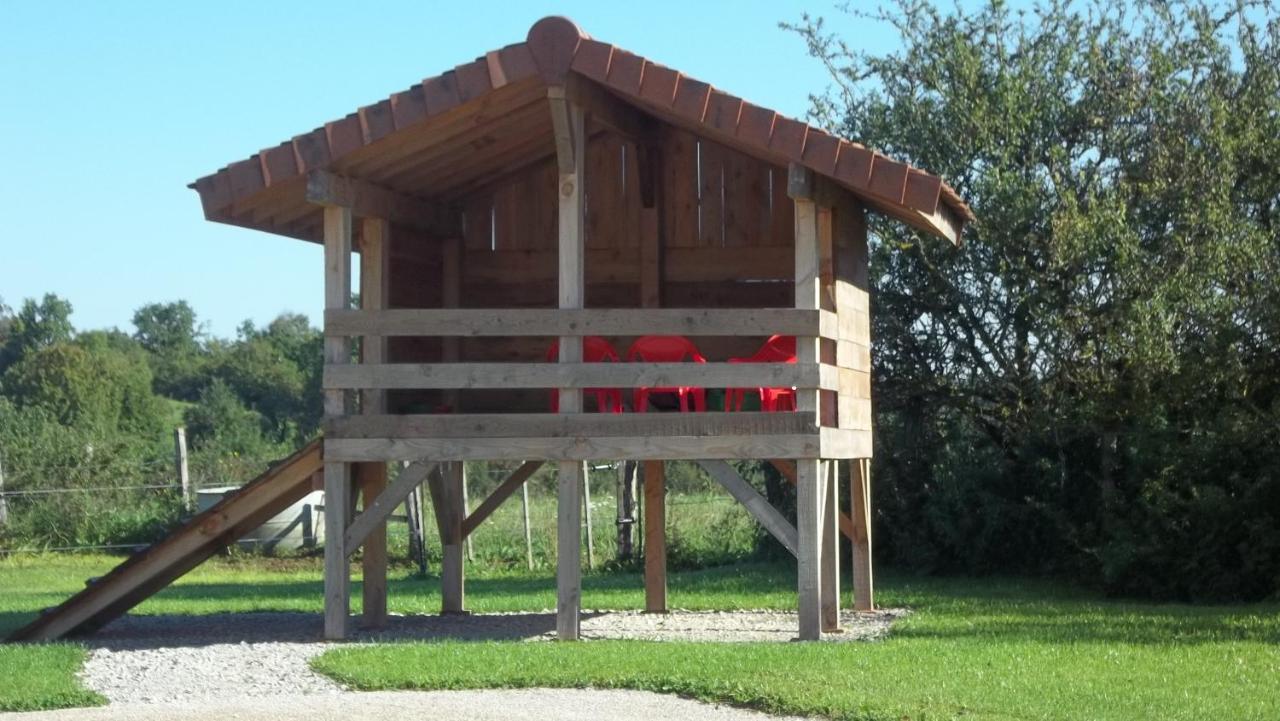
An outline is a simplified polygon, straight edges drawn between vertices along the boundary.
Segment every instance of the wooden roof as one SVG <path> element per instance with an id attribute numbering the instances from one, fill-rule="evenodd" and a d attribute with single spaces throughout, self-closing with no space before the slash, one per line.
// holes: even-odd
<path id="1" fill-rule="evenodd" d="M 688 130 L 765 161 L 780 164 L 799 163 L 849 189 L 871 208 L 959 245 L 963 226 L 975 217 L 957 193 L 936 176 L 727 93 L 623 49 L 588 37 L 568 18 L 547 17 L 534 24 L 524 42 L 501 48 L 272 148 L 268 148 L 193 182 L 207 219 L 309 240 L 320 240 L 321 212 L 308 199 L 307 178 L 322 173 L 369 182 L 384 203 L 408 197 L 422 200 L 414 215 L 434 218 L 450 213 L 453 201 L 555 154 L 546 87 L 571 82 L 590 87 L 609 102 Z"/>

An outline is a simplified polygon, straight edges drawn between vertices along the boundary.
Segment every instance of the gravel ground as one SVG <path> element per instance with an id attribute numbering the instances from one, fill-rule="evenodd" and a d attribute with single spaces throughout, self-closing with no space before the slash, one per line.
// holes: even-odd
<path id="1" fill-rule="evenodd" d="M 270 698 L 193 701 L 141 706 L 122 706 L 4 715 L 5 721 L 170 721 L 175 718 L 190 721 L 381 721 L 392 719 L 407 721 L 509 721 L 515 717 L 524 721 L 596 721 L 603 718 L 612 721 L 803 721 L 792 717 L 777 717 L 738 708 L 712 705 L 673 696 L 635 691 L 573 689 L 506 690 L 419 692 L 372 692 L 323 696 L 277 696 Z"/>
<path id="2" fill-rule="evenodd" d="M 82 674 L 85 685 L 109 698 L 111 705 L 104 710 L 60 712 L 30 718 L 120 719 L 129 718 L 287 718 L 297 708 L 300 719 L 346 718 L 344 709 L 381 709 L 385 713 L 439 698 L 486 698 L 479 706 L 452 700 L 458 715 L 435 718 L 483 719 L 509 717 L 513 708 L 527 718 L 525 703 L 547 710 L 546 719 L 591 708 L 598 712 L 609 704 L 637 701 L 635 718 L 707 719 L 764 718 L 735 709 L 719 709 L 670 697 L 611 691 L 532 691 L 473 694 L 353 694 L 309 669 L 308 660 L 334 646 L 321 638 L 322 620 L 318 614 L 274 612 L 218 614 L 202 616 L 126 616 L 85 640 L 91 651 Z M 623 639 L 705 641 L 790 641 L 795 637 L 795 613 L 764 611 L 646 613 L 583 611 L 582 634 L 585 639 Z M 540 641 L 554 638 L 555 614 L 545 612 L 440 616 L 392 616 L 385 630 L 374 633 L 356 630 L 350 643 L 405 639 L 511 640 Z M 823 637 L 830 642 L 881 639 L 903 611 L 894 609 L 867 614 L 842 613 L 842 632 Z M 566 694 L 600 695 L 595 704 L 554 706 L 568 701 Z M 370 710 L 367 719 L 385 719 Z M 697 714 L 682 706 L 690 704 L 700 709 Z M 603 715 L 628 719 L 611 710 Z M 581 718 L 601 717 L 585 711 Z"/>

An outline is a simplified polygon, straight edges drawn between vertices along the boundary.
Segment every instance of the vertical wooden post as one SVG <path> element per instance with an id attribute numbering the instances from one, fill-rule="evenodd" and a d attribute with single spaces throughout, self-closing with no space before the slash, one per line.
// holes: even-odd
<path id="1" fill-rule="evenodd" d="M 326 462 L 324 466 L 325 490 L 325 638 L 341 639 L 346 637 L 350 603 L 348 552 L 345 543 L 345 533 L 349 516 L 350 465 L 338 462 Z M 352 229 L 352 214 L 349 208 L 324 206 L 325 309 L 346 309 L 350 300 L 350 260 Z M 326 336 L 324 343 L 326 365 L 342 365 L 350 362 L 350 349 L 347 337 Z M 325 390 L 325 415 L 331 418 L 345 415 L 347 411 L 345 390 Z"/>
<path id="2" fill-rule="evenodd" d="M 822 520 L 821 586 L 822 632 L 839 631 L 840 592 L 839 553 L 840 540 L 839 519 L 840 518 L 838 472 L 840 462 L 834 459 L 823 462 L 823 475 L 821 480 L 824 492 Z"/>
<path id="3" fill-rule="evenodd" d="M 526 549 L 526 557 L 528 569 L 533 570 L 534 564 L 529 507 L 529 501 L 528 482 L 521 484 L 524 538 Z"/>
<path id="4" fill-rule="evenodd" d="M 819 459 L 796 459 L 797 500 L 799 637 L 803 640 L 817 640 L 821 633 L 822 506 L 826 493 L 823 483 L 826 479 Z M 818 209 L 813 199 L 814 179 L 813 172 L 797 164 L 792 164 L 789 171 L 788 192 L 794 203 L 795 308 L 816 309 L 821 308 L 821 283 L 822 269 Z M 819 391 L 815 389 L 797 390 L 797 411 L 812 421 L 815 427 L 819 424 Z M 820 357 L 819 337 L 797 337 L 797 363 L 803 365 L 817 365 Z"/>
<path id="5" fill-rule="evenodd" d="M 417 565 L 420 575 L 424 575 L 429 571 L 425 536 L 424 519 L 423 514 L 422 487 L 418 486 L 410 493 L 406 500 L 406 508 L 409 539 L 409 558 Z M 402 469 L 409 464 L 406 462 L 402 464 Z"/>
<path id="6" fill-rule="evenodd" d="M 389 222 L 378 218 L 366 218 L 362 225 L 360 256 L 360 305 L 364 310 L 381 310 L 388 307 L 387 296 L 389 285 Z M 384 521 L 370 532 L 363 543 L 362 568 L 362 621 L 367 628 L 382 628 L 387 618 L 387 526 Z M 358 483 L 365 508 L 369 508 L 387 485 L 387 468 L 385 462 L 360 463 L 357 468 Z M 365 336 L 361 343 L 361 363 L 380 364 L 386 362 L 386 338 L 382 336 Z M 386 413 L 386 391 L 377 389 L 361 391 L 361 412 L 367 416 Z"/>
<path id="7" fill-rule="evenodd" d="M 859 611 L 874 611 L 873 581 L 871 555 L 871 518 L 870 459 L 857 459 L 851 462 L 850 481 L 852 520 L 854 525 L 853 556 L 853 592 L 854 610 Z"/>
<path id="8" fill-rule="evenodd" d="M 617 561 L 630 561 L 634 554 L 633 542 L 635 526 L 635 477 L 637 464 L 633 461 L 618 461 L 617 513 L 617 544 L 618 548 Z"/>
<path id="9" fill-rule="evenodd" d="M 461 476 L 462 510 L 462 517 L 465 519 L 470 513 L 469 494 L 467 476 L 464 463 L 464 470 Z M 474 554 L 473 543 L 470 532 L 465 536 L 464 543 L 465 541 L 466 558 L 468 562 L 474 563 Z"/>
<path id="10" fill-rule="evenodd" d="M 591 514 L 590 469 L 588 463 L 583 461 L 583 511 L 585 523 L 585 530 L 587 554 L 587 565 L 588 569 L 594 570 L 594 550 L 593 531 Z"/>
<path id="11" fill-rule="evenodd" d="M 442 613 L 465 613 L 465 581 L 462 524 L 463 517 L 462 488 L 466 467 L 460 460 L 444 464 L 438 477 L 440 493 L 432 493 L 442 540 L 441 590 L 442 596 Z"/>
<path id="12" fill-rule="evenodd" d="M 189 512 L 194 508 L 193 495 L 188 469 L 188 453 L 184 427 L 177 427 L 174 432 L 175 470 L 181 490 L 184 509 Z"/>
<path id="13" fill-rule="evenodd" d="M 643 461 L 644 510 L 645 596 L 647 613 L 667 613 L 667 558 L 665 538 L 666 517 L 665 496 L 665 469 L 663 461 Z"/>
<path id="14" fill-rule="evenodd" d="M 5 493 L 3 462 L 3 455 L 0 453 L 0 528 L 8 524 L 8 514 L 7 497 Z"/>
<path id="15" fill-rule="evenodd" d="M 548 91 L 556 142 L 558 169 L 558 306 L 562 309 L 579 309 L 585 306 L 584 242 L 585 120 L 582 108 L 568 101 L 564 86 L 552 86 Z M 559 462 L 557 529 L 557 633 L 561 640 L 578 640 L 581 597 L 581 526 L 580 509 L 584 467 L 581 461 L 570 460 Z M 583 347 L 581 336 L 559 337 L 559 361 L 563 363 L 581 363 Z M 559 394 L 559 410 L 563 413 L 581 413 L 582 394 L 580 389 L 560 389 Z"/>

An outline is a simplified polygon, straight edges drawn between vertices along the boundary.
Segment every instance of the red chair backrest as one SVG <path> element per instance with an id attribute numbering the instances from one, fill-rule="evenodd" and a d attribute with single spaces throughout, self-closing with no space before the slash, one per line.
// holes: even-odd
<path id="1" fill-rule="evenodd" d="M 706 359 L 699 353 L 695 345 L 689 340 L 682 336 L 672 336 L 653 335 L 639 337 L 632 345 L 627 355 L 627 361 L 639 360 L 646 362 L 683 362 L 688 358 L 694 362 L 705 363 Z"/>
<path id="2" fill-rule="evenodd" d="M 777 362 L 796 362 L 796 338 L 792 336 L 772 335 L 756 354 L 761 360 Z"/>
<path id="3" fill-rule="evenodd" d="M 584 362 L 618 362 L 620 357 L 608 341 L 603 338 L 595 336 L 585 336 L 584 341 L 584 347 L 583 358 Z M 552 343 L 547 353 L 547 361 L 558 361 L 558 350 L 559 340 Z"/>

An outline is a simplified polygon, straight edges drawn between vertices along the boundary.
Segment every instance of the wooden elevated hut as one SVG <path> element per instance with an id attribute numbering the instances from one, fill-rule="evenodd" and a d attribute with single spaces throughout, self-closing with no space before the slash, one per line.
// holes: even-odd
<path id="1" fill-rule="evenodd" d="M 365 621 L 376 624 L 385 616 L 385 518 L 416 484 L 429 483 L 443 538 L 443 612 L 463 611 L 462 539 L 542 463 L 558 463 L 558 634 L 567 640 L 578 637 L 581 491 L 584 461 L 629 459 L 644 462 L 648 608 L 666 610 L 662 461 L 696 459 L 798 557 L 799 636 L 811 640 L 839 622 L 838 532 L 854 538 L 854 605 L 871 608 L 869 460 L 872 456 L 871 361 L 866 212 L 879 212 L 956 245 L 971 214 L 961 198 L 938 178 L 588 36 L 566 18 L 537 21 L 524 42 L 501 48 L 194 182 L 208 219 L 323 244 L 325 284 L 326 635 L 344 637 L 349 615 L 348 555 L 363 544 Z M 738 476 L 725 459 L 772 460 L 797 486 L 798 510 L 794 526 Z M 523 467 L 467 517 L 461 499 L 463 460 L 525 460 Z M 638 388 L 687 389 L 689 412 L 638 412 L 626 402 Z M 688 338 L 705 363 L 625 350 L 647 335 Z M 701 389 L 744 389 L 774 411 L 725 410 L 713 400 L 700 410 Z M 853 500 L 848 515 L 837 508 L 839 466 L 848 466 Z M 744 362 L 772 336 L 783 351 L 766 362 Z M 352 250 L 359 250 L 359 309 L 351 307 Z M 412 462 L 388 488 L 387 462 Z M 356 489 L 365 495 L 361 514 L 354 514 Z"/>

